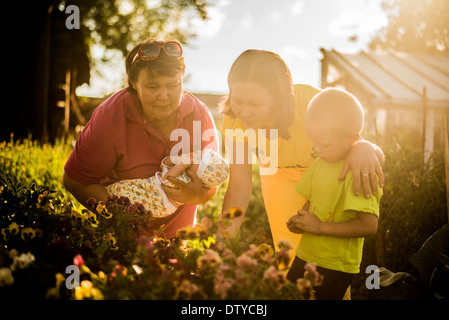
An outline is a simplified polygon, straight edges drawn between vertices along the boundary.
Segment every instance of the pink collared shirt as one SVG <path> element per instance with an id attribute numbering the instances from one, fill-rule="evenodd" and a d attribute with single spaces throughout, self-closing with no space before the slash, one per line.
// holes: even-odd
<path id="1" fill-rule="evenodd" d="M 90 120 L 86 125 L 77 141 L 74 149 L 70 155 L 64 167 L 66 174 L 76 181 L 85 184 L 101 183 L 107 185 L 120 180 L 151 177 L 160 169 L 160 164 L 162 159 L 170 154 L 172 147 L 179 149 L 182 142 L 184 151 L 189 147 L 191 152 L 200 142 L 202 150 L 206 146 L 218 152 L 218 141 L 215 125 L 209 109 L 199 100 L 188 92 L 183 92 L 178 112 L 176 127 L 181 133 L 176 141 L 165 141 L 156 129 L 144 120 L 137 95 L 122 89 L 106 100 L 96 108 Z M 167 237 L 174 237 L 177 229 L 189 225 L 193 224 L 196 210 L 196 205 L 182 205 L 175 213 L 168 217 L 155 220 L 152 224 L 156 230 L 161 224 L 165 224 L 164 232 Z M 203 135 L 206 130 L 210 131 Z"/>

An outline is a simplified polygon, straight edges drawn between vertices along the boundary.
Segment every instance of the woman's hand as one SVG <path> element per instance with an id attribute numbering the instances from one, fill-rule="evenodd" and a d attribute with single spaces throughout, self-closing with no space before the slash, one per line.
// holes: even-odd
<path id="1" fill-rule="evenodd" d="M 217 187 L 207 188 L 204 187 L 201 180 L 194 171 L 188 169 L 184 172 L 189 176 L 191 180 L 187 183 L 181 181 L 175 177 L 171 176 L 167 176 L 166 179 L 173 183 L 177 188 L 166 187 L 163 183 L 162 186 L 168 197 L 179 203 L 188 204 L 193 204 L 195 205 L 204 203 L 208 201 L 212 198 L 216 191 Z"/>
<path id="2" fill-rule="evenodd" d="M 382 168 L 384 158 L 383 151 L 375 145 L 365 140 L 359 140 L 351 149 L 348 155 L 343 169 L 339 178 L 339 180 L 344 180 L 349 169 L 351 169 L 353 173 L 353 182 L 354 192 L 356 195 L 360 195 L 361 187 L 362 186 L 364 194 L 366 198 L 370 198 L 370 189 L 373 194 L 377 194 L 377 182 L 382 188 L 384 185 L 384 176 Z"/>

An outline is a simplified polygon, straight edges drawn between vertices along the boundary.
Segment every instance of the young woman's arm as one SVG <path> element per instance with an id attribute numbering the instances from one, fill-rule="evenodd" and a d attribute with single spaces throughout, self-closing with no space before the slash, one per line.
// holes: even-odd
<path id="1" fill-rule="evenodd" d="M 246 211 L 250 200 L 252 189 L 252 165 L 249 160 L 248 147 L 247 143 L 241 142 L 227 142 L 226 146 L 228 151 L 228 156 L 230 153 L 233 157 L 229 159 L 230 168 L 229 181 L 226 193 L 223 200 L 222 211 L 222 215 L 228 212 L 234 207 L 238 207 L 242 210 L 243 215 L 237 218 L 231 220 L 231 225 L 226 230 L 230 237 L 234 237 L 237 233 L 244 218 L 244 214 Z M 220 226 L 218 234 L 222 236 L 222 229 Z M 233 152 L 229 152 L 229 148 L 233 148 Z"/>

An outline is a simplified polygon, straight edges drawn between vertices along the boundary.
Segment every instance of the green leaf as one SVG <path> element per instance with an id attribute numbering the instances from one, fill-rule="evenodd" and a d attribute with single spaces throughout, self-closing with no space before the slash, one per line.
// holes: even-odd
<path id="1" fill-rule="evenodd" d="M 429 286 L 432 274 L 437 266 L 438 262 L 443 254 L 449 257 L 449 224 L 446 224 L 440 229 L 427 239 L 423 245 L 420 250 L 411 257 L 410 262 L 418 269 L 419 273 L 420 280 Z"/>

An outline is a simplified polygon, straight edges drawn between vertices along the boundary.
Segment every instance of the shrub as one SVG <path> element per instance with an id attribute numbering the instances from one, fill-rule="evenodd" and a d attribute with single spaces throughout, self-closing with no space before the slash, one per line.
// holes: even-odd
<path id="1" fill-rule="evenodd" d="M 442 227 L 447 221 L 447 214 L 444 158 L 442 150 L 436 150 L 431 156 L 428 162 L 424 164 L 422 151 L 410 147 L 410 142 L 405 139 L 403 135 L 397 135 L 389 145 L 384 148 L 386 159 L 384 167 L 385 181 L 384 195 L 381 200 L 379 225 L 377 235 L 365 239 L 363 258 L 361 266 L 361 273 L 354 283 L 353 288 L 356 297 L 364 289 L 366 276 L 363 271 L 371 264 L 386 268 L 395 272 L 404 271 L 411 271 L 409 260 L 413 254 L 417 252 L 429 236 Z"/>

